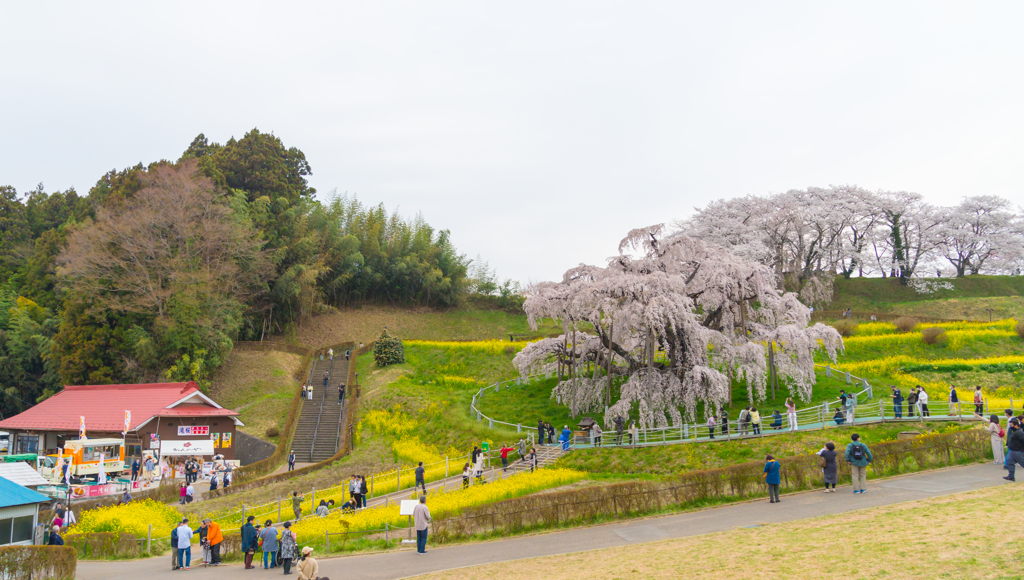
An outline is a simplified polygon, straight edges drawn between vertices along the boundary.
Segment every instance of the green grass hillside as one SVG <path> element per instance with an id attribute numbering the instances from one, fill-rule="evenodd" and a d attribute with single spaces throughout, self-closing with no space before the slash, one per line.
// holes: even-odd
<path id="1" fill-rule="evenodd" d="M 833 302 L 826 308 L 830 310 L 850 309 L 857 311 L 906 314 L 953 319 L 985 320 L 989 317 L 986 308 L 993 308 L 995 319 L 1024 315 L 1024 276 L 969 276 L 962 278 L 943 278 L 934 280 L 953 283 L 954 290 L 940 289 L 933 293 L 918 293 L 912 287 L 900 285 L 899 280 L 892 278 L 835 278 Z"/>

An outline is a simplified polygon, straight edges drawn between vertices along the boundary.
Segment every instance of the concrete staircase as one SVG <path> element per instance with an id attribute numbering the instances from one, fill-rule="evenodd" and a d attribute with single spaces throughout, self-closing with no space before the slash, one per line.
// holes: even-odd
<path id="1" fill-rule="evenodd" d="M 562 450 L 560 445 L 554 446 L 539 446 L 535 447 L 536 451 L 538 468 L 542 468 L 553 463 L 566 452 Z M 530 472 L 530 466 L 528 462 L 519 461 L 518 453 L 513 452 L 509 454 L 509 470 L 516 473 L 525 471 Z"/>
<path id="2" fill-rule="evenodd" d="M 338 385 L 347 380 L 348 364 L 343 357 L 337 357 L 332 361 L 326 356 L 324 360 L 314 359 L 311 371 L 313 390 L 313 400 L 304 400 L 292 447 L 295 452 L 297 462 L 305 462 L 314 463 L 328 459 L 337 452 L 339 428 L 343 415 L 344 404 L 338 404 Z M 323 377 L 325 372 L 329 373 L 327 389 L 323 385 Z"/>

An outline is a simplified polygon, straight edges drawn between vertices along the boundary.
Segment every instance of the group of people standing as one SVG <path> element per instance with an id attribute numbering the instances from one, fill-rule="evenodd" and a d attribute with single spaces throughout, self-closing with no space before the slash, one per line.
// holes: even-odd
<path id="1" fill-rule="evenodd" d="M 873 462 L 873 456 L 868 446 L 861 441 L 859 434 L 851 434 L 851 442 L 847 445 L 843 456 L 845 461 L 850 465 L 853 494 L 861 494 L 866 492 L 867 466 Z M 827 442 L 823 448 L 816 453 L 819 457 L 825 486 L 825 493 L 834 493 L 838 482 L 838 454 L 834 442 Z M 781 482 L 781 463 L 771 455 L 767 455 L 763 471 L 764 477 L 769 493 L 770 503 L 779 503 L 779 489 Z"/>
<path id="2" fill-rule="evenodd" d="M 1015 481 L 1015 469 L 1018 464 L 1024 467 L 1024 428 L 1024 415 L 1014 418 L 1012 409 L 1005 409 L 1004 413 L 1006 421 L 1006 429 L 1000 428 L 1000 416 L 993 414 L 986 418 L 975 412 L 974 417 L 986 422 L 986 428 L 989 433 L 995 464 L 1002 465 L 1004 469 L 1008 471 L 1008 475 L 1003 478 L 1009 481 Z"/>
<path id="3" fill-rule="evenodd" d="M 298 580 L 330 580 L 318 576 L 318 563 L 312 557 L 313 549 L 308 546 L 302 548 L 298 561 L 294 562 L 300 552 L 297 545 L 297 535 L 291 529 L 291 521 L 283 522 L 280 533 L 271 520 L 265 521 L 265 526 L 261 527 L 258 523 L 254 524 L 255 517 L 250 515 L 241 530 L 241 549 L 244 554 L 245 569 L 254 569 L 253 560 L 258 549 L 263 555 L 262 560 L 264 569 L 271 569 L 279 566 L 283 568 L 283 574 L 288 575 L 298 573 Z M 295 571 L 291 570 L 294 563 Z"/>
<path id="4" fill-rule="evenodd" d="M 891 386 L 894 415 L 896 419 L 903 418 L 903 403 L 906 402 L 907 406 L 908 417 L 913 418 L 915 409 L 920 417 L 926 417 L 930 416 L 930 411 L 928 406 L 929 400 L 929 396 L 923 387 L 919 385 L 912 388 L 905 398 L 901 391 L 896 385 Z M 951 415 L 955 413 L 954 405 L 958 402 L 955 387 L 952 386 L 950 394 Z"/>

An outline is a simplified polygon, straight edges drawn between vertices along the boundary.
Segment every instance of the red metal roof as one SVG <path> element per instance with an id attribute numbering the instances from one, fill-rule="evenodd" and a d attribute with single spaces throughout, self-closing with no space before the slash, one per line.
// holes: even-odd
<path id="1" fill-rule="evenodd" d="M 102 385 L 66 386 L 64 390 L 38 404 L 22 413 L 0 422 L 0 430 L 10 429 L 52 431 L 77 431 L 79 427 L 79 417 L 84 415 L 87 434 L 91 431 L 118 432 L 124 430 L 124 410 L 131 411 L 130 431 L 155 416 L 234 416 L 237 412 L 206 405 L 188 405 L 181 410 L 167 408 L 199 391 L 194 382 L 123 385 Z"/>

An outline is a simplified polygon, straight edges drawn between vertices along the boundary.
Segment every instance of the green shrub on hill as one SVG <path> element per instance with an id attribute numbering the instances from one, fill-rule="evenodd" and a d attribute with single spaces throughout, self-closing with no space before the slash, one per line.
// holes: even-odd
<path id="1" fill-rule="evenodd" d="M 392 364 L 401 364 L 405 362 L 404 348 L 401 340 L 389 334 L 386 328 L 385 328 L 375 342 L 373 350 L 374 360 L 379 367 L 383 367 Z"/>

